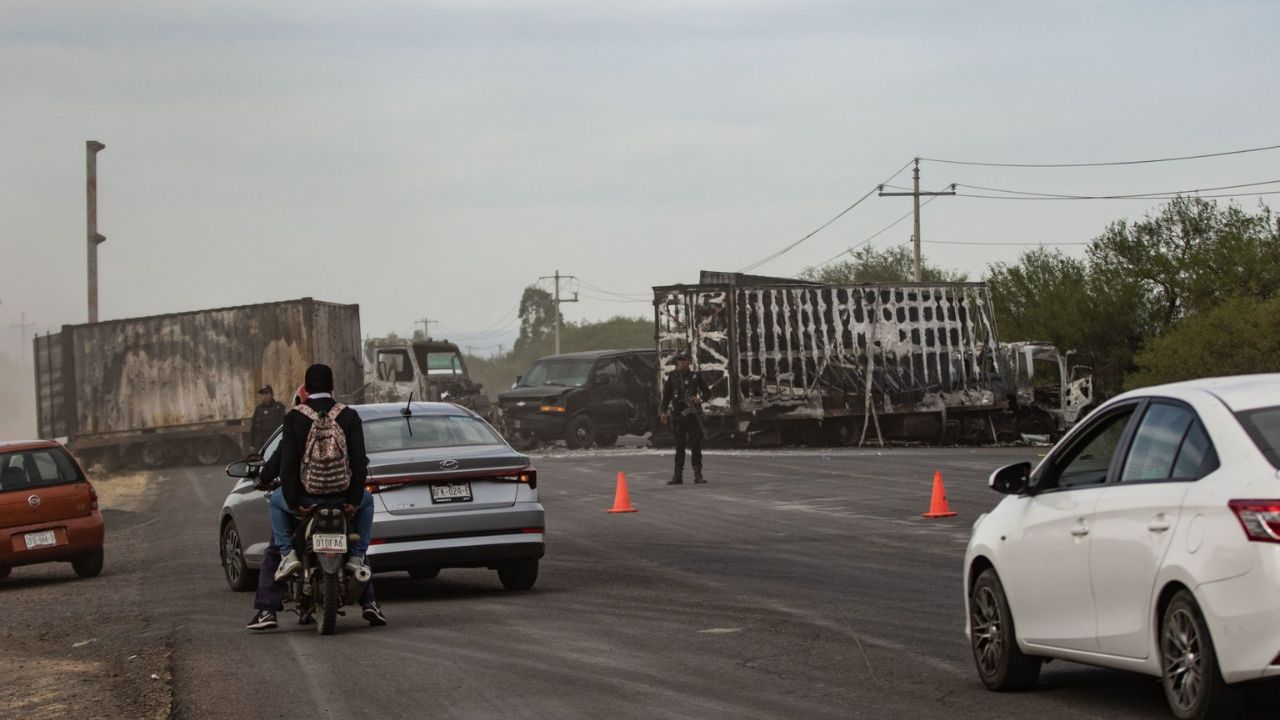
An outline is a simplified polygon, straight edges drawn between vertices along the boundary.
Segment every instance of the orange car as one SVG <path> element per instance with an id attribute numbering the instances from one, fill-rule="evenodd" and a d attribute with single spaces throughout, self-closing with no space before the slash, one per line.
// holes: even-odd
<path id="1" fill-rule="evenodd" d="M 68 560 L 78 576 L 88 577 L 98 576 L 103 566 L 104 525 L 98 506 L 97 494 L 79 465 L 59 443 L 50 441 L 24 441 L 20 442 L 0 442 L 0 579 L 8 576 L 13 566 Z"/>

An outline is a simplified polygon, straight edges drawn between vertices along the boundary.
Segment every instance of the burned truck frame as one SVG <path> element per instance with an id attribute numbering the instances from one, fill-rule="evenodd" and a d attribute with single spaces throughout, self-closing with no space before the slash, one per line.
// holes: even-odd
<path id="1" fill-rule="evenodd" d="M 982 283 L 910 283 L 837 286 L 797 280 L 703 271 L 699 284 L 654 287 L 655 329 L 661 375 L 673 370 L 675 353 L 687 350 L 710 390 L 703 406 L 710 434 L 744 444 L 794 442 L 850 444 L 879 438 L 988 441 L 1013 436 L 1028 419 L 1044 413 L 1018 404 L 1008 360 L 998 341 L 990 289 Z"/>
<path id="2" fill-rule="evenodd" d="M 392 339 L 369 339 L 365 344 L 365 379 L 362 396 L 365 402 L 406 402 L 412 393 L 414 400 L 455 403 L 487 416 L 491 406 L 488 397 L 483 394 L 481 385 L 471 380 L 460 347 L 446 340 L 414 340 Z"/>

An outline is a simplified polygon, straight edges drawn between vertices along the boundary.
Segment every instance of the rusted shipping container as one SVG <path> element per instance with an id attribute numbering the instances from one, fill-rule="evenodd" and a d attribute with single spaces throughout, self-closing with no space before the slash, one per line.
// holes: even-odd
<path id="1" fill-rule="evenodd" d="M 338 394 L 360 392 L 363 376 L 358 305 L 342 305 L 307 299 L 66 326 L 59 333 L 36 337 L 34 345 L 39 436 L 66 439 L 72 449 L 95 460 L 137 459 L 151 466 L 189 459 L 211 464 L 243 449 L 259 386 L 272 384 L 279 400 L 287 404 L 310 363 L 323 362 L 333 367 Z"/>
<path id="2" fill-rule="evenodd" d="M 654 287 L 655 322 L 661 374 L 673 369 L 675 352 L 688 351 L 707 382 L 711 396 L 703 400 L 708 429 L 751 441 L 763 433 L 768 441 L 820 439 L 843 443 L 858 442 L 869 427 L 872 436 L 939 438 L 948 431 L 994 435 L 991 414 L 1008 406 L 989 287 L 976 283 L 880 284 L 836 286 L 793 280 L 704 271 L 699 284 Z"/>

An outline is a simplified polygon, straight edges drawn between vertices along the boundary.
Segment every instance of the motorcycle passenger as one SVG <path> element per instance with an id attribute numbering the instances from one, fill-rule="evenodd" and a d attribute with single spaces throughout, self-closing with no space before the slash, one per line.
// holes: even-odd
<path id="1" fill-rule="evenodd" d="M 272 494 L 269 504 L 274 541 L 283 556 L 275 578 L 282 579 L 297 571 L 301 564 L 293 544 L 293 522 L 300 508 L 312 508 L 318 505 L 342 505 L 347 512 L 354 512 L 354 531 L 359 537 L 349 548 L 347 570 L 354 573 L 365 565 L 364 557 L 371 538 L 373 514 L 373 498 L 365 489 L 368 463 L 361 420 L 355 411 L 337 402 L 332 395 L 334 387 L 332 368 L 323 364 L 315 364 L 308 368 L 305 375 L 306 402 L 290 411 L 284 419 L 281 443 L 280 492 Z"/>
<path id="2" fill-rule="evenodd" d="M 702 397 L 709 392 L 702 375 L 691 370 L 690 356 L 682 351 L 675 356 L 676 367 L 667 377 L 664 383 L 659 419 L 665 424 L 670 420 L 675 440 L 675 464 L 673 476 L 668 485 L 682 484 L 686 445 L 691 452 L 695 483 L 704 483 L 701 445 L 704 438 L 700 418 L 697 414 L 701 411 Z M 668 414 L 669 407 L 672 413 Z"/>
<path id="3" fill-rule="evenodd" d="M 252 630 L 268 630 L 278 627 L 277 613 L 282 611 L 286 587 L 283 582 L 275 580 L 274 576 L 282 558 L 273 537 L 264 554 L 258 577 L 258 584 L 254 599 L 255 615 L 246 628 Z M 388 623 L 376 598 L 372 577 L 365 585 L 358 601 L 362 607 L 362 616 L 371 626 L 383 626 Z M 279 475 L 281 451 L 279 445 L 262 466 L 256 479 L 258 489 L 268 490 Z M 293 403 L 295 407 L 304 403 L 308 396 L 304 386 L 299 388 Z M 299 617 L 299 624 L 309 624 L 314 621 L 314 610 Z M 279 488 L 269 491 L 275 495 L 280 492 Z"/>

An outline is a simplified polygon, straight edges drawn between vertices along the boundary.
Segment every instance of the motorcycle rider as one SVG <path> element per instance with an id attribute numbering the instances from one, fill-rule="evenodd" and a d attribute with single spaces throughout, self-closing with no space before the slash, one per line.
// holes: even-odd
<path id="1" fill-rule="evenodd" d="M 365 489 L 368 463 L 361 420 L 353 409 L 339 404 L 333 397 L 334 384 L 332 368 L 323 364 L 313 364 L 305 373 L 306 402 L 289 412 L 284 419 L 281 443 L 280 492 L 273 494 L 269 503 L 274 541 L 283 556 L 275 579 L 283 579 L 299 569 L 301 564 L 293 544 L 293 521 L 300 508 L 309 508 L 321 503 L 342 504 L 346 511 L 354 514 L 354 531 L 360 538 L 352 542 L 348 553 L 347 570 L 354 573 L 364 566 L 364 557 L 371 539 L 373 512 L 373 498 Z M 332 416 L 344 439 L 349 476 L 344 489 L 309 494 L 303 483 L 307 469 L 304 462 L 314 419 Z"/>
<path id="2" fill-rule="evenodd" d="M 246 628 L 252 630 L 274 629 L 278 626 L 277 613 L 283 610 L 285 587 L 284 582 L 275 580 L 274 576 L 282 558 L 273 537 L 264 554 L 260 569 L 254 603 L 256 613 Z M 372 626 L 383 626 L 388 623 L 376 598 L 372 578 L 365 585 L 358 601 L 362 607 L 362 617 Z M 275 450 L 260 469 L 255 484 L 258 489 L 279 494 L 279 489 L 271 489 L 272 483 L 279 478 L 281 452 L 278 444 Z M 300 386 L 292 402 L 295 407 L 304 403 L 307 398 L 306 386 Z M 307 625 L 314 621 L 314 612 L 299 616 L 299 624 Z"/>
<path id="3" fill-rule="evenodd" d="M 676 445 L 674 474 L 668 485 L 682 484 L 686 445 L 691 452 L 695 483 L 704 483 L 701 445 L 703 438 L 702 426 L 698 415 L 701 411 L 702 396 L 707 393 L 708 389 L 701 374 L 692 371 L 688 353 L 680 352 L 675 355 L 676 369 L 669 373 L 664 383 L 660 412 L 660 421 L 665 424 L 670 420 Z M 670 407 L 672 414 L 667 414 Z"/>

